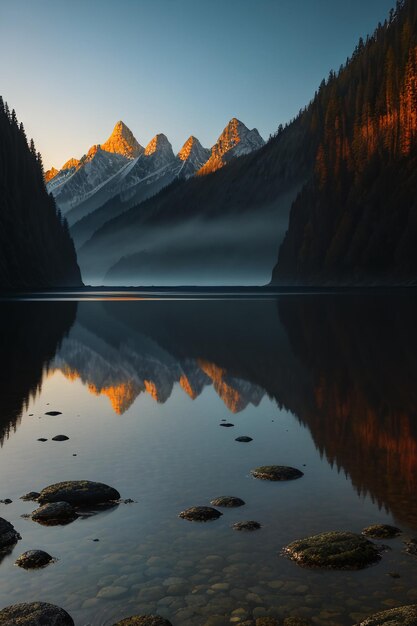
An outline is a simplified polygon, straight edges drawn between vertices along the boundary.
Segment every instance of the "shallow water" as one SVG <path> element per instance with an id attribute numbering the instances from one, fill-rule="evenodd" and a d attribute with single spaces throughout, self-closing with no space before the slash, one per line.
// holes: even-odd
<path id="1" fill-rule="evenodd" d="M 43 600 L 63 606 L 78 624 L 109 624 L 130 614 L 156 612 L 169 618 L 175 626 L 219 626 L 265 615 L 311 617 L 314 624 L 347 626 L 376 611 L 417 601 L 417 560 L 404 552 L 403 540 L 417 533 L 417 331 L 415 325 L 417 302 L 412 296 L 286 295 L 269 299 L 8 302 L 1 305 L 2 378 L 0 384 L 0 498 L 12 498 L 12 505 L 0 504 L 0 515 L 12 522 L 23 538 L 1 562 L 0 606 L 24 601 Z M 330 572 L 303 569 L 281 556 L 282 547 L 294 539 L 328 530 L 358 531 L 372 523 L 394 523 L 404 531 L 398 539 L 386 541 L 392 549 L 384 553 L 380 563 L 361 572 Z M 19 501 L 20 495 L 66 478 L 105 481 L 135 501 L 61 527 L 43 527 L 21 516 L 36 508 L 36 503 Z M 222 510 L 224 516 L 212 523 L 191 523 L 177 517 L 188 506 L 205 505 L 221 494 L 244 498 L 245 507 Z M 250 478 L 250 469 L 263 464 L 293 465 L 306 473 L 302 479 L 286 483 L 268 483 Z M 18 569 L 13 562 L 26 549 L 43 548 L 59 560 L 37 572 Z M 238 533 L 230 525 L 239 520 L 258 520 L 263 527 L 255 533 Z M 234 442 L 240 434 L 254 437 L 251 443 Z M 57 433 L 69 436 L 68 442 L 50 441 Z M 44 415 L 49 409 L 63 411 L 59 416 Z M 234 428 L 220 428 L 223 419 L 234 424 Z"/>

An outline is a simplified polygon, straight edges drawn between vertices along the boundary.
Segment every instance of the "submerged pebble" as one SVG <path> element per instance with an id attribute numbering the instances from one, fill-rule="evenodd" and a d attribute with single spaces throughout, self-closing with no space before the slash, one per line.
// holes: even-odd
<path id="1" fill-rule="evenodd" d="M 45 413 L 45 415 L 52 416 L 57 416 L 62 414 L 62 412 L 58 411 L 49 411 Z"/>
<path id="2" fill-rule="evenodd" d="M 251 437 L 247 436 L 240 436 L 236 438 L 235 441 L 240 442 L 250 442 L 254 440 Z"/>
<path id="3" fill-rule="evenodd" d="M 62 435 L 57 435 L 53 437 L 52 436 L 52 441 L 64 441 L 69 440 L 69 437 L 61 434 Z"/>
<path id="4" fill-rule="evenodd" d="M 132 616 L 121 620 L 115 623 L 113 626 L 172 626 L 171 622 L 161 616 L 149 614 L 147 615 L 142 615 Z"/>

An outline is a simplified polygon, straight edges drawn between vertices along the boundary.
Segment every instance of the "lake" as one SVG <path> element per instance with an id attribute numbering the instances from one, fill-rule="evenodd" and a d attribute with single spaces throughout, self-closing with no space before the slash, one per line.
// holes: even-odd
<path id="1" fill-rule="evenodd" d="M 171 620 L 174 626 L 224 626 L 267 615 L 279 617 L 302 616 L 321 626 L 348 626 L 377 611 L 417 601 L 417 558 L 405 553 L 403 542 L 417 534 L 417 299 L 403 291 L 393 294 L 292 294 L 265 297 L 169 298 L 93 297 L 9 301 L 1 303 L 0 457 L 1 499 L 11 498 L 12 504 L 0 504 L 0 516 L 11 522 L 23 537 L 1 561 L 0 607 L 19 602 L 41 600 L 65 607 L 77 625 L 109 624 L 135 613 L 157 613 Z M 290 541 L 328 530 L 358 531 L 373 523 L 395 524 L 404 532 L 397 538 L 383 541 L 389 546 L 377 565 L 358 571 L 333 571 L 304 569 L 280 553 Z M 41 526 L 25 516 L 38 506 L 19 497 L 61 480 L 98 480 L 116 488 L 124 499 L 134 500 L 60 526 Z M 187 507 L 205 505 L 222 494 L 244 499 L 243 507 L 222 509 L 222 518 L 208 523 L 189 522 L 177 516 Z M 255 480 L 249 470 L 267 464 L 289 465 L 304 471 L 302 479 L 280 483 Z M 38 571 L 26 571 L 13 564 L 22 551 L 38 548 L 48 551 L 57 561 Z M 258 520 L 261 530 L 239 533 L 230 527 L 241 520 Z M 240 435 L 253 438 L 248 444 L 234 441 Z M 51 441 L 59 433 L 70 437 L 65 441 Z M 62 414 L 48 417 L 47 411 L 58 411 Z"/>

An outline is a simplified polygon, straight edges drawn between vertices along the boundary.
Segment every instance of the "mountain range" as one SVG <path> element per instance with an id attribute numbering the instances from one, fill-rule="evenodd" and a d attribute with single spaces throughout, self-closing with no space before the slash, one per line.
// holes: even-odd
<path id="1" fill-rule="evenodd" d="M 265 143 L 256 129 L 250 130 L 241 122 L 234 118 L 228 124 L 211 150 L 204 148 L 196 137 L 190 136 L 176 156 L 165 134 L 157 134 L 145 147 L 141 146 L 127 126 L 121 121 L 117 122 L 110 137 L 102 145 L 93 145 L 80 160 L 70 158 L 59 171 L 54 168 L 46 172 L 47 190 L 53 194 L 58 205 L 68 221 L 77 247 L 81 245 L 104 223 L 156 193 L 176 179 L 187 179 L 197 174 L 203 174 L 221 167 L 235 157 L 261 147 Z"/>

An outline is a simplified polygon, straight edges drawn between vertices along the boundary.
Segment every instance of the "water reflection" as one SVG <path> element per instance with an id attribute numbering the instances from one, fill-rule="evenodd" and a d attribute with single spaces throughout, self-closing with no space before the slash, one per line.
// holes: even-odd
<path id="1" fill-rule="evenodd" d="M 1 441 L 14 428 L 29 397 L 38 391 L 45 373 L 59 370 L 70 380 L 81 380 L 92 394 L 107 396 L 115 412 L 121 415 L 131 407 L 140 394 L 149 394 L 157 403 L 166 403 L 177 385 L 194 401 L 211 384 L 230 412 L 237 413 L 249 405 L 257 406 L 266 394 L 298 417 L 310 430 L 316 446 L 327 459 L 348 474 L 359 494 L 369 493 L 378 503 L 391 511 L 398 520 L 417 528 L 417 506 L 413 497 L 417 484 L 417 329 L 415 324 L 417 304 L 413 297 L 355 296 L 283 296 L 275 301 L 193 301 L 79 302 L 75 324 L 76 303 L 3 303 L 1 325 L 4 371 L 1 381 Z"/>
<path id="2" fill-rule="evenodd" d="M 62 303 L 32 302 L 5 302 L 1 304 L 0 319 L 0 342 L 2 363 L 0 381 L 0 446 L 19 423 L 22 412 L 26 407 L 30 398 L 40 392 L 44 375 L 48 372 L 50 364 L 56 353 L 63 337 L 67 334 L 75 320 L 77 307 L 76 302 Z"/>

